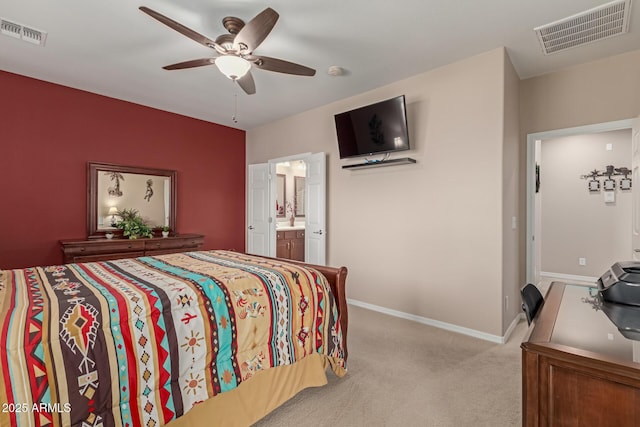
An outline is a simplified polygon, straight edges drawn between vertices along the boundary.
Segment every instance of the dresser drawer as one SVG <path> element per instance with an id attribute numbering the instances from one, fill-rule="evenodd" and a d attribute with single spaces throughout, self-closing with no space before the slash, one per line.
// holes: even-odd
<path id="1" fill-rule="evenodd" d="M 145 241 L 145 252 L 154 251 L 176 249 L 188 249 L 200 247 L 204 242 L 204 236 L 186 236 L 188 237 L 179 236 L 175 237 L 149 239 Z"/>
<path id="2" fill-rule="evenodd" d="M 121 258 L 127 258 L 197 250 L 204 242 L 204 236 L 197 234 L 187 234 L 183 235 L 177 235 L 165 238 L 121 239 L 99 239 L 86 241 L 76 240 L 66 240 L 60 241 L 63 257 L 65 263 L 110 260 Z"/>
<path id="3" fill-rule="evenodd" d="M 151 239 L 146 241 L 145 246 L 145 251 L 153 251 L 169 249 L 183 249 L 196 248 L 204 243 L 204 238 L 192 237 L 194 238 L 165 238 Z"/>
<path id="4" fill-rule="evenodd" d="M 125 252 L 144 251 L 145 246 L 145 242 L 133 239 L 131 240 L 116 240 L 112 242 L 106 241 L 101 241 L 98 243 L 90 242 L 86 244 L 70 245 L 65 248 L 65 254 L 76 256 L 86 254 L 101 254 L 119 252 Z"/>
<path id="5" fill-rule="evenodd" d="M 185 244 L 182 248 L 198 248 L 198 247 L 203 245 L 204 243 L 204 236 L 193 236 L 195 237 L 191 237 L 184 239 Z"/>
<path id="6" fill-rule="evenodd" d="M 145 250 L 150 251 L 154 250 L 167 249 L 177 249 L 185 247 L 188 243 L 182 239 L 177 239 L 159 238 L 157 239 L 153 239 L 146 241 L 145 246 Z"/>

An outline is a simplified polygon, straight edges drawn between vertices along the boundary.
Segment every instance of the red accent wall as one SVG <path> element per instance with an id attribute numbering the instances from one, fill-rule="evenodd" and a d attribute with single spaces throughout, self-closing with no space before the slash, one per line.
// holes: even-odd
<path id="1" fill-rule="evenodd" d="M 206 236 L 204 249 L 245 249 L 245 132 L 227 127 L 5 72 L 0 71 L 0 200 L 0 269 L 56 264 L 63 262 L 58 239 L 86 238 L 86 164 L 90 161 L 177 170 L 177 230 L 181 233 L 201 233 Z"/>

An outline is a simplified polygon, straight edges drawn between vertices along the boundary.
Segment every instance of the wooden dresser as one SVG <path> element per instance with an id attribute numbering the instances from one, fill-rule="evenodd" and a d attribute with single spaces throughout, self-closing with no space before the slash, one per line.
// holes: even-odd
<path id="1" fill-rule="evenodd" d="M 626 338 L 609 318 L 613 310 L 627 310 L 628 306 L 618 307 L 606 306 L 599 298 L 597 288 L 554 282 L 546 295 L 544 304 L 535 318 L 522 344 L 522 372 L 523 426 L 637 426 L 640 420 L 640 342 Z"/>
<path id="2" fill-rule="evenodd" d="M 103 261 L 124 258 L 131 258 L 143 256 L 150 256 L 196 250 L 204 243 L 204 236 L 197 234 L 182 234 L 164 238 L 160 237 L 136 239 L 103 239 L 81 240 L 60 240 L 64 263 Z"/>

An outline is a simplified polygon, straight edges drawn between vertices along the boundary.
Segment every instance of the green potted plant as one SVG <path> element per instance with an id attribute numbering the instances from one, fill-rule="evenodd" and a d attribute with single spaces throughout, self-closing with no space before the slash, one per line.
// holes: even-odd
<path id="1" fill-rule="evenodd" d="M 119 210 L 118 215 L 121 219 L 116 223 L 116 227 L 123 231 L 123 236 L 131 239 L 135 239 L 139 237 L 153 237 L 152 229 L 146 224 L 136 209 L 125 209 Z"/>
<path id="2" fill-rule="evenodd" d="M 162 237 L 165 238 L 169 236 L 170 228 L 170 227 L 166 225 L 161 227 L 162 231 Z"/>

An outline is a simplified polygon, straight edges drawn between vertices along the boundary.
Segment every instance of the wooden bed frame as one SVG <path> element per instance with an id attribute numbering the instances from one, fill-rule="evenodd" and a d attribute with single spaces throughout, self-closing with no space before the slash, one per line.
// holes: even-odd
<path id="1" fill-rule="evenodd" d="M 333 267 L 305 264 L 306 265 L 315 269 L 322 273 L 327 278 L 337 303 L 340 317 L 340 322 L 342 333 L 344 356 L 346 361 L 348 357 L 347 341 L 348 319 L 348 310 L 346 296 L 346 284 L 347 268 L 343 266 L 335 268 Z"/>

